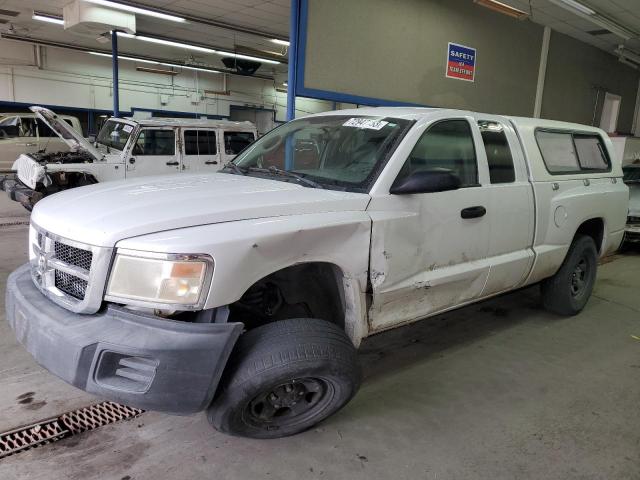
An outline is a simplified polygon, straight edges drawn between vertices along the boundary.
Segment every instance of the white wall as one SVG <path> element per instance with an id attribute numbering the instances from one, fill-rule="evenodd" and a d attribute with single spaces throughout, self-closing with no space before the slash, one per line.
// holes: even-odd
<path id="1" fill-rule="evenodd" d="M 112 110 L 111 58 L 92 55 L 82 52 L 45 46 L 41 69 L 36 66 L 34 46 L 26 43 L 0 39 L 0 101 L 41 104 L 93 109 Z M 120 110 L 129 111 L 133 108 L 197 113 L 213 115 L 229 116 L 230 105 L 251 106 L 276 110 L 276 121 L 284 121 L 286 117 L 286 93 L 276 91 L 274 82 L 251 77 L 227 75 L 227 85 L 230 95 L 204 95 L 205 90 L 219 91 L 223 90 L 223 75 L 185 70 L 174 76 L 135 71 L 137 66 L 153 68 L 153 65 L 120 60 Z M 296 115 L 331 110 L 331 102 L 299 98 L 296 102 Z M 162 99 L 168 100 L 164 105 Z"/>

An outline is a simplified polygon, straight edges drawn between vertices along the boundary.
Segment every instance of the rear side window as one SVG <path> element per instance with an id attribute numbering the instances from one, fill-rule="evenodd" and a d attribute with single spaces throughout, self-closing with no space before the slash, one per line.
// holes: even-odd
<path id="1" fill-rule="evenodd" d="M 228 155 L 236 155 L 238 154 L 254 141 L 254 136 L 252 132 L 225 132 L 224 137 L 225 153 Z"/>
<path id="2" fill-rule="evenodd" d="M 406 177 L 418 171 L 427 171 L 435 169 L 445 169 L 459 177 L 462 186 L 473 186 L 477 184 L 477 165 L 474 144 L 470 124 L 465 120 L 448 120 L 437 123 L 429 128 L 417 142 L 399 174 L 397 181 Z"/>
<path id="3" fill-rule="evenodd" d="M 553 174 L 559 174 L 580 173 L 588 171 L 609 171 L 610 163 L 605 151 L 605 148 L 600 137 L 596 135 L 583 134 L 570 132 L 562 132 L 538 130 L 535 135 L 544 161 L 548 171 Z"/>
<path id="4" fill-rule="evenodd" d="M 515 174 L 513 160 L 507 138 L 502 125 L 498 123 L 485 121 L 478 122 L 487 157 L 490 176 L 490 181 L 492 184 L 511 183 L 515 181 Z"/>
<path id="5" fill-rule="evenodd" d="M 171 156 L 175 155 L 175 132 L 172 130 L 163 130 L 145 129 L 140 132 L 134 148 L 134 154 L 145 156 Z"/>
<path id="6" fill-rule="evenodd" d="M 184 132 L 185 148 L 185 155 L 216 155 L 217 153 L 216 140 L 215 131 L 207 130 L 187 130 Z"/>
<path id="7" fill-rule="evenodd" d="M 597 170 L 607 170 L 609 166 L 608 163 L 601 140 L 598 136 L 580 135 L 574 135 L 574 140 L 580 165 L 582 169 Z"/>

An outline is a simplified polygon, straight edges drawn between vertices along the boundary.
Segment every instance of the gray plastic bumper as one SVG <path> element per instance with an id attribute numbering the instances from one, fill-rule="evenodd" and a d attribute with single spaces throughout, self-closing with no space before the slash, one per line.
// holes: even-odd
<path id="1" fill-rule="evenodd" d="M 0 190 L 4 190 L 11 200 L 21 203 L 26 208 L 30 210 L 32 209 L 36 202 L 43 198 L 43 194 L 32 189 L 26 186 L 16 179 L 15 175 L 8 175 L 0 177 Z"/>
<path id="2" fill-rule="evenodd" d="M 19 341 L 33 356 L 38 363 L 57 376 L 74 386 L 101 397 L 144 409 L 163 411 L 176 414 L 187 414 L 203 410 L 211 402 L 226 363 L 233 347 L 242 330 L 241 323 L 189 323 L 162 319 L 116 307 L 111 307 L 94 315 L 74 314 L 48 300 L 32 283 L 28 264 L 11 273 L 8 279 L 6 298 L 7 319 Z"/>

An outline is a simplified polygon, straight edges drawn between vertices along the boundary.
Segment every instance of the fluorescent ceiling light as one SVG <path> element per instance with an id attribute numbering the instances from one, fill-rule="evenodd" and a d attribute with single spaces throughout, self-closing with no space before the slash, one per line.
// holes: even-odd
<path id="1" fill-rule="evenodd" d="M 83 0 L 87 2 L 111 8 L 130 12 L 176 22 L 186 22 L 186 19 L 178 16 L 162 13 L 152 10 L 120 3 L 108 0 Z"/>
<path id="2" fill-rule="evenodd" d="M 45 14 L 37 12 L 34 12 L 32 16 L 33 21 L 34 20 L 51 23 L 60 25 L 64 25 L 64 19 L 56 16 Z"/>
<path id="3" fill-rule="evenodd" d="M 474 0 L 474 3 L 487 8 L 494 11 L 507 15 L 511 17 L 519 19 L 523 19 L 529 16 L 529 13 L 526 12 L 496 0 Z"/>
<path id="4" fill-rule="evenodd" d="M 575 0 L 549 0 L 553 3 L 566 9 L 571 9 L 576 10 L 584 14 L 589 15 L 595 15 L 596 13 L 595 11 L 587 6 L 582 4 Z"/>
<path id="5" fill-rule="evenodd" d="M 124 56 L 118 55 L 118 59 L 121 60 L 133 61 L 137 62 L 153 64 L 159 64 L 159 62 L 143 59 L 126 56 Z M 105 57 L 112 58 L 112 55 L 107 53 L 98 52 L 90 51 L 92 52 L 87 52 L 92 55 L 101 56 Z"/>
<path id="6" fill-rule="evenodd" d="M 208 53 L 217 54 L 223 56 L 250 60 L 272 64 L 280 64 L 281 62 L 274 60 L 252 56 L 217 50 L 205 47 L 185 43 L 161 38 L 151 37 L 143 35 L 136 35 L 118 32 L 118 37 L 130 38 L 158 44 L 181 48 Z"/>
<path id="7" fill-rule="evenodd" d="M 640 55 L 636 53 L 625 48 L 624 45 L 620 45 L 614 52 L 619 55 L 619 57 L 629 61 L 633 62 L 638 65 L 640 65 Z"/>
<path id="8" fill-rule="evenodd" d="M 271 39 L 271 42 L 281 45 L 289 46 L 290 44 L 290 42 L 288 41 L 277 39 Z"/>
<path id="9" fill-rule="evenodd" d="M 190 70 L 202 71 L 212 73 L 222 73 L 217 70 L 191 66 L 178 64 L 174 63 L 154 61 L 150 60 L 126 56 L 118 55 L 118 59 L 122 60 L 159 65 L 185 69 Z M 92 52 L 87 52 L 92 55 L 101 56 L 105 57 L 112 58 L 112 55 L 107 53 L 91 51 Z"/>
<path id="10" fill-rule="evenodd" d="M 216 50 L 204 47 L 189 44 L 160 38 L 150 37 L 142 35 L 135 35 L 134 38 L 142 41 L 164 45 L 181 48 L 197 51 L 208 53 L 216 53 Z"/>
<path id="11" fill-rule="evenodd" d="M 629 40 L 638 36 L 638 34 L 608 18 L 600 14 L 594 10 L 574 0 L 548 0 L 551 2 L 574 13 L 579 16 L 597 25 L 626 40 Z"/>
<path id="12" fill-rule="evenodd" d="M 222 72 L 216 70 L 198 67 L 194 67 L 185 65 L 161 62 L 160 64 L 166 66 L 185 69 L 189 70 L 202 71 L 212 73 L 220 73 Z"/>
<path id="13" fill-rule="evenodd" d="M 241 54 L 229 53 L 228 52 L 216 51 L 217 54 L 234 58 L 238 58 L 260 62 L 272 64 L 280 64 L 281 62 L 273 60 L 267 59 L 251 56 Z"/>

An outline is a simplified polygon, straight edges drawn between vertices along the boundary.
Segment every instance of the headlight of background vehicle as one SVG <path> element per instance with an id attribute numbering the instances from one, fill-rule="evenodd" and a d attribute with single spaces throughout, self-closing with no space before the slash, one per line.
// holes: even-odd
<path id="1" fill-rule="evenodd" d="M 207 255 L 158 254 L 123 250 L 118 250 L 110 275 L 107 290 L 107 299 L 118 302 L 153 306 L 154 307 L 170 306 L 180 309 L 194 309 L 203 305 L 209 286 L 213 270 L 213 260 Z"/>

